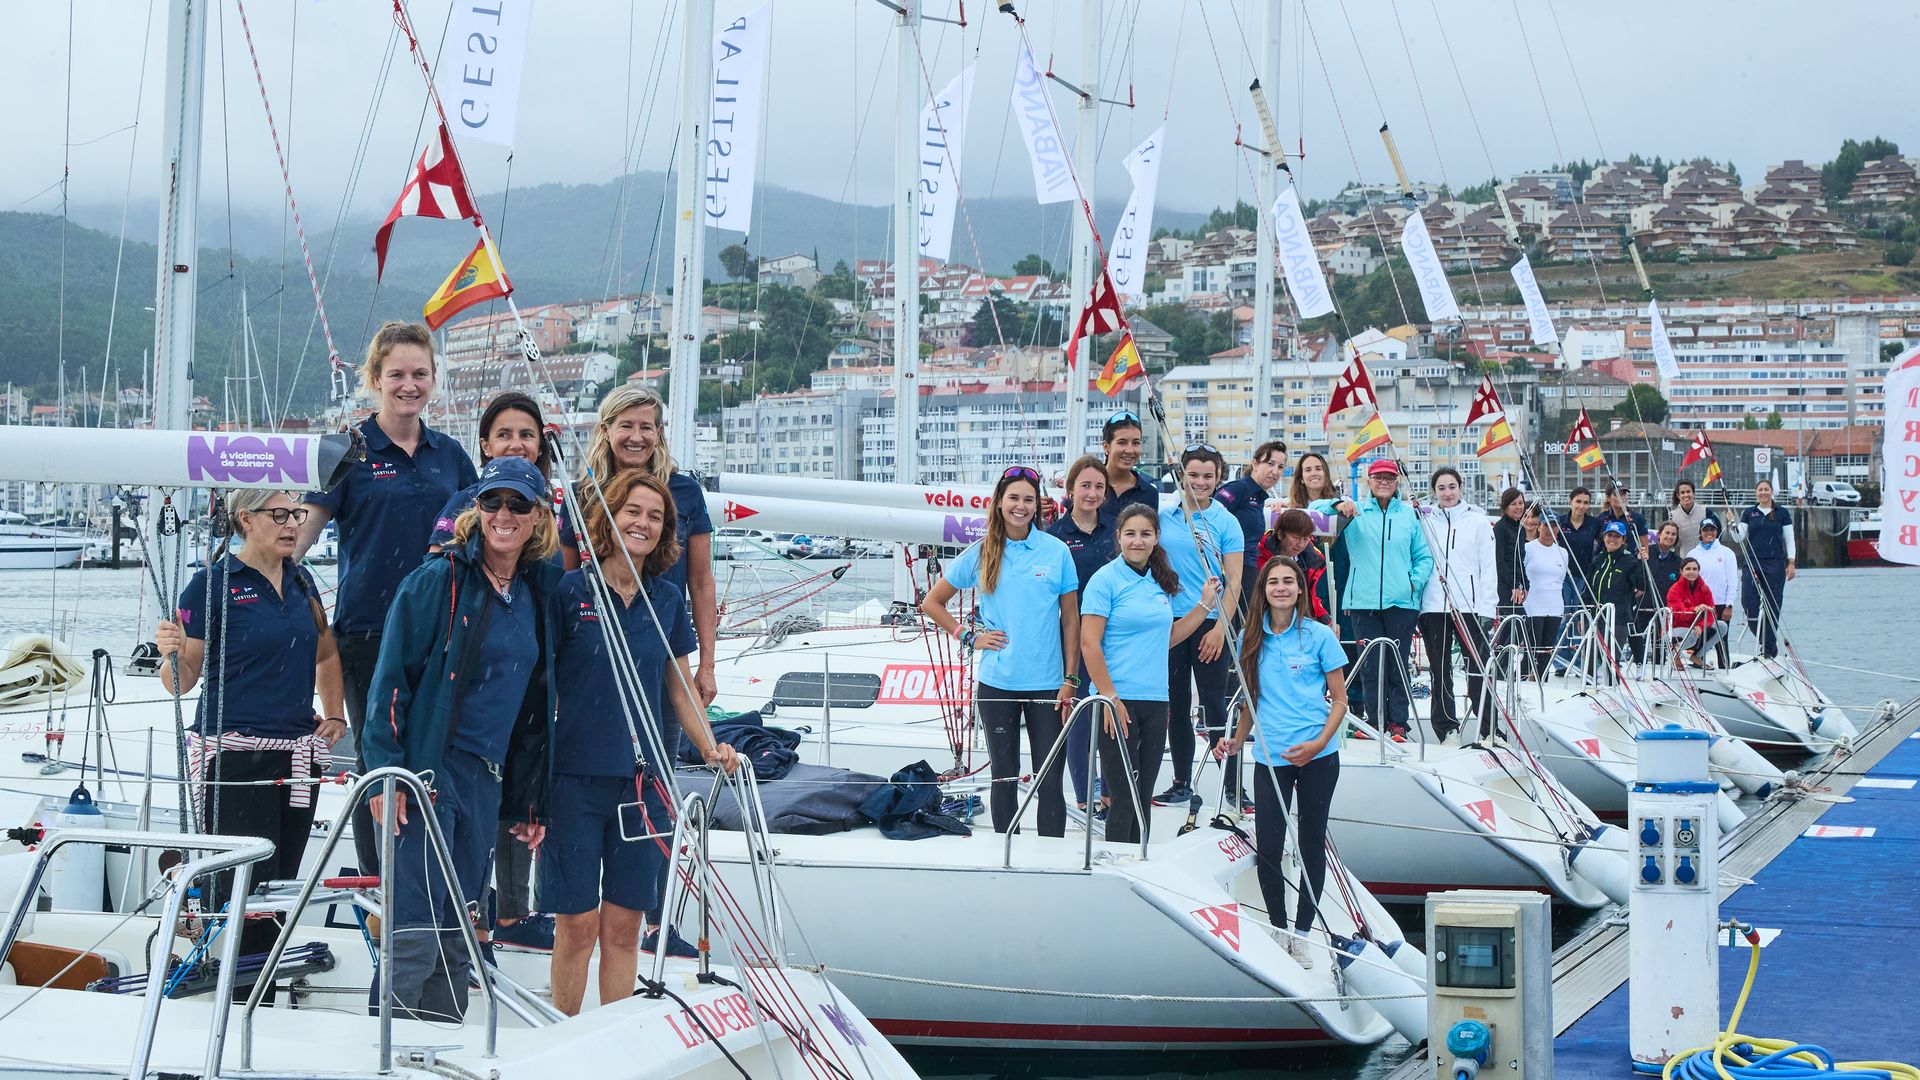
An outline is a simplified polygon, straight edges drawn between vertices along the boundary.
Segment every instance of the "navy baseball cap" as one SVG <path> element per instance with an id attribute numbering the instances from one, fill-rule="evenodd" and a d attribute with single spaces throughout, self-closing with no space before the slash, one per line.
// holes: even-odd
<path id="1" fill-rule="evenodd" d="M 520 457 L 502 456 L 489 460 L 481 472 L 476 494 L 484 494 L 489 491 L 502 489 L 516 493 L 538 504 L 544 504 L 551 494 L 546 481 L 534 465 Z"/>

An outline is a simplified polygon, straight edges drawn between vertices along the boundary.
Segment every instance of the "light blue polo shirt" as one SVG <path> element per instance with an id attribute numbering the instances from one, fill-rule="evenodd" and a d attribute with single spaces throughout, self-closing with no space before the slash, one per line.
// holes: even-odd
<path id="1" fill-rule="evenodd" d="M 1192 531 L 1183 503 L 1171 504 L 1160 511 L 1160 543 L 1180 581 L 1180 591 L 1172 600 L 1173 610 L 1184 614 L 1200 602 L 1205 581 L 1210 576 L 1221 576 L 1223 589 L 1226 583 L 1221 571 L 1225 555 L 1239 556 L 1244 550 L 1245 542 L 1240 523 L 1217 499 L 1205 509 L 1192 515 Z M 1195 539 L 1196 530 L 1204 547 L 1205 559 Z"/>
<path id="2" fill-rule="evenodd" d="M 1252 754 L 1257 762 L 1271 766 L 1287 766 L 1283 751 L 1317 737 L 1327 721 L 1331 707 L 1326 699 L 1326 673 L 1346 664 L 1346 657 L 1333 630 L 1318 622 L 1295 619 L 1294 624 L 1281 634 L 1265 628 L 1258 673 L 1259 695 L 1256 716 L 1257 741 Z M 1316 758 L 1337 752 L 1340 740 L 1336 736 Z"/>
<path id="3" fill-rule="evenodd" d="M 1175 621 L 1172 598 L 1159 587 L 1150 574 L 1136 570 L 1118 556 L 1093 574 L 1082 596 L 1081 615 L 1107 618 L 1101 648 L 1117 696 L 1124 700 L 1163 702 L 1169 701 L 1168 654 L 1172 627 Z"/>
<path id="4" fill-rule="evenodd" d="M 1004 630 L 1008 639 L 1004 649 L 976 653 L 979 682 L 1004 690 L 1019 691 L 1055 690 L 1065 680 L 1059 597 L 1077 592 L 1078 578 L 1070 549 L 1060 539 L 1034 527 L 1024 540 L 1007 540 L 995 590 L 977 595 L 982 629 Z M 946 570 L 943 578 L 956 589 L 977 589 L 980 583 L 978 542 L 965 550 Z"/>

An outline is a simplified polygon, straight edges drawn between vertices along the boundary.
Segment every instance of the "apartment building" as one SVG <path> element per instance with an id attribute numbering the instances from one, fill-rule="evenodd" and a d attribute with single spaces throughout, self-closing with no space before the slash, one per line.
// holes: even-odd
<path id="1" fill-rule="evenodd" d="M 1854 202 L 1887 205 L 1899 204 L 1920 196 L 1920 175 L 1917 175 L 1914 159 L 1895 156 L 1867 162 L 1856 177 L 1849 192 L 1849 200 Z"/>

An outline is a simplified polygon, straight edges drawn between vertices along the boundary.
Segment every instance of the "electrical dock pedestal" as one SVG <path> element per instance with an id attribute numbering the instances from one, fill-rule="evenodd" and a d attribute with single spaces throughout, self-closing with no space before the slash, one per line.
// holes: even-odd
<path id="1" fill-rule="evenodd" d="M 1638 775 L 1629 792 L 1628 827 L 1636 864 L 1628 913 L 1630 1053 L 1637 1067 L 1659 1069 L 1673 1056 L 1713 1043 L 1719 1026 L 1718 897 L 1718 854 L 1720 842 L 1716 811 L 1719 790 L 1708 771 L 1709 733 L 1671 726 L 1637 733 Z"/>
<path id="2" fill-rule="evenodd" d="M 1474 890 L 1459 890 L 1429 895 L 1425 909 L 1428 950 L 1428 1047 L 1434 1067 L 1430 1074 L 1442 1080 L 1475 1080 L 1481 1078 L 1551 1080 L 1553 1070 L 1552 949 L 1550 899 L 1546 894 Z"/>

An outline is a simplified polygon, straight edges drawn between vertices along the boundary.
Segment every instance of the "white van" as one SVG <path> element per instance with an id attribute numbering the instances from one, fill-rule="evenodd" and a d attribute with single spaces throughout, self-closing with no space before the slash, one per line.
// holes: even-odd
<path id="1" fill-rule="evenodd" d="M 1814 483 L 1808 496 L 1813 503 L 1824 505 L 1858 505 L 1862 500 L 1862 494 L 1849 483 L 1842 481 L 1823 481 Z"/>

